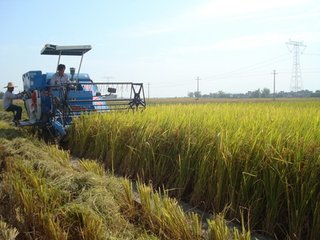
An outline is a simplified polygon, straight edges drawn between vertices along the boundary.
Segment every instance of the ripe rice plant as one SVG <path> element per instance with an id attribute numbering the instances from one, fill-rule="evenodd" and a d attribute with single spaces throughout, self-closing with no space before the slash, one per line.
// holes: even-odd
<path id="1" fill-rule="evenodd" d="M 181 208 L 178 205 L 177 201 L 168 197 L 165 192 L 164 195 L 154 192 L 152 188 L 143 184 L 138 184 L 138 193 L 141 202 L 139 208 L 132 199 L 132 187 L 127 179 L 123 184 L 127 192 L 126 196 L 127 202 L 123 202 L 125 210 L 131 212 L 135 207 L 134 214 L 130 214 L 132 218 L 139 218 L 140 222 L 153 232 L 154 232 L 163 239 L 180 239 L 189 240 L 203 239 L 201 235 L 201 226 L 199 216 L 193 213 L 185 214 Z"/>
<path id="2" fill-rule="evenodd" d="M 13 240 L 17 238 L 18 232 L 16 228 L 13 228 L 9 226 L 6 222 L 2 221 L 2 219 L 0 216 L 0 239 Z"/>
<path id="3" fill-rule="evenodd" d="M 211 219 L 206 220 L 208 225 L 206 231 L 202 226 L 199 215 L 193 212 L 185 213 L 176 200 L 168 197 L 167 191 L 161 190 L 155 192 L 151 186 L 147 186 L 139 182 L 137 184 L 139 203 L 134 199 L 133 191 L 132 182 L 125 178 L 122 182 L 124 192 L 122 195 L 121 207 L 127 217 L 132 221 L 136 221 L 163 239 L 177 239 L 186 240 L 190 239 L 195 240 L 199 239 L 214 240 L 223 240 L 227 239 L 242 240 L 251 240 L 251 233 L 243 225 L 241 231 L 235 227 L 229 227 L 227 222 L 224 218 L 224 211 Z"/>
<path id="4" fill-rule="evenodd" d="M 319 181 L 320 163 L 320 101 L 298 101 L 297 102 L 235 103 L 202 104 L 194 105 L 163 105 L 150 107 L 142 113 L 112 113 L 104 115 L 81 116 L 70 130 L 69 144 L 71 151 L 81 157 L 98 158 L 112 171 L 132 177 L 138 176 L 145 181 L 152 181 L 154 186 L 163 186 L 168 189 L 173 189 L 170 193 L 178 197 L 189 200 L 193 204 L 215 212 L 221 212 L 228 204 L 230 207 L 226 217 L 241 219 L 239 208 L 244 207 L 249 209 L 251 226 L 282 238 L 295 239 L 314 239 L 320 229 L 319 215 L 320 187 Z"/>
<path id="5" fill-rule="evenodd" d="M 131 181 L 125 179 L 117 178 L 104 172 L 102 166 L 98 162 L 81 159 L 77 165 L 72 165 L 66 152 L 60 150 L 55 147 L 49 147 L 42 144 L 35 144 L 22 138 L 9 141 L 0 139 L 0 164 L 1 168 L 0 195 L 0 239 L 62 239 L 179 239 L 213 239 L 206 231 L 202 231 L 202 227 L 200 223 L 200 216 L 194 213 L 185 213 L 174 199 L 169 198 L 166 192 L 159 194 L 150 187 L 143 184 L 137 184 L 138 193 L 134 192 Z M 229 232 L 234 240 L 244 239 L 238 230 L 234 229 Z M 223 236 L 213 224 L 209 227 L 208 232 L 213 232 L 218 236 Z M 133 196 L 139 193 L 140 204 L 136 203 Z M 226 222 L 221 222 L 220 226 L 227 229 Z M 2 221 L 2 213 L 9 224 Z M 219 240 L 226 238 L 213 238 Z"/>
<path id="6" fill-rule="evenodd" d="M 30 139 L 19 138 L 9 141 L 0 138 L 0 168 L 1 172 L 0 187 L 0 214 L 12 228 L 2 222 L 0 218 L 0 239 L 25 239 L 137 239 L 155 239 L 152 235 L 128 222 L 119 212 L 119 204 L 113 199 L 122 191 L 120 181 L 111 176 L 101 175 L 100 166 L 96 163 L 81 161 L 77 167 L 73 167 L 67 154 L 55 147 L 46 146 L 38 142 L 33 143 Z"/>

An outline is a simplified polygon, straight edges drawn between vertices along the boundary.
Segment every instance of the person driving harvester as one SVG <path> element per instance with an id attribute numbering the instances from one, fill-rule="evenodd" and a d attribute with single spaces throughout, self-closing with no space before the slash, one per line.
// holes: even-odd
<path id="1" fill-rule="evenodd" d="M 13 100 L 16 99 L 21 99 L 22 97 L 22 93 L 16 94 L 13 93 L 15 87 L 12 82 L 8 82 L 7 86 L 3 88 L 7 88 L 7 90 L 4 95 L 3 98 L 3 104 L 4 110 L 9 112 L 9 111 L 13 112 L 14 116 L 13 121 L 16 125 L 19 125 L 19 120 L 21 120 L 22 108 L 19 106 L 13 104 Z"/>
<path id="2" fill-rule="evenodd" d="M 57 68 L 57 72 L 53 75 L 51 80 L 50 83 L 51 86 L 59 86 L 64 85 L 70 83 L 68 76 L 64 73 L 66 68 L 64 64 L 59 64 Z"/>

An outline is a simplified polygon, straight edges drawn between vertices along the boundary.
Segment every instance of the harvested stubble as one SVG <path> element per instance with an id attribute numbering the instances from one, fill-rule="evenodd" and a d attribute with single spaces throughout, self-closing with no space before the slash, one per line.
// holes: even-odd
<path id="1" fill-rule="evenodd" d="M 1 217 L 0 216 L 0 239 L 9 240 L 13 240 L 17 238 L 18 233 L 17 229 L 13 227 L 10 227 L 6 222 L 2 221 Z"/>
<path id="2" fill-rule="evenodd" d="M 81 160 L 76 168 L 73 167 L 67 153 L 54 147 L 48 147 L 41 143 L 34 143 L 28 139 L 17 138 L 11 141 L 0 139 L 1 186 L 0 191 L 0 213 L 6 220 L 20 232 L 18 239 L 129 239 L 157 239 L 152 233 L 131 224 L 120 212 L 120 206 L 115 199 L 122 192 L 121 181 L 109 175 L 104 174 L 103 168 L 97 163 L 90 163 L 86 160 Z M 7 231 L 1 230 L 3 234 L 14 234 Z"/>
<path id="3" fill-rule="evenodd" d="M 250 222 L 252 227 L 282 238 L 295 239 L 317 239 L 320 228 L 320 186 L 319 182 L 320 162 L 320 101 L 304 101 L 303 102 L 251 103 L 230 103 L 195 105 L 165 105 L 150 107 L 142 113 L 112 113 L 105 115 L 84 116 L 78 119 L 71 130 L 69 141 L 71 151 L 79 156 L 98 158 L 105 162 L 106 166 L 115 172 L 134 177 L 138 176 L 145 181 L 152 181 L 155 187 L 163 184 L 165 188 L 176 189 L 170 192 L 181 198 L 188 199 L 194 204 L 218 212 L 222 211 L 226 206 L 230 206 L 227 217 L 241 219 L 239 208 L 246 207 L 250 213 Z"/>

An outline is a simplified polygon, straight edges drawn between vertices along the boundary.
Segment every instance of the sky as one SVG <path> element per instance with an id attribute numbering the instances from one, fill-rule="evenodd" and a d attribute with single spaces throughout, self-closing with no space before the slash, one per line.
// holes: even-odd
<path id="1" fill-rule="evenodd" d="M 40 70 L 44 73 L 56 71 L 57 56 L 39 55 L 45 44 L 66 45 L 92 45 L 92 50 L 85 54 L 81 69 L 82 73 L 88 73 L 93 81 L 102 82 L 144 82 L 146 97 L 183 97 L 197 90 L 197 80 L 199 76 L 199 90 L 203 95 L 220 91 L 231 93 L 241 93 L 266 88 L 273 90 L 274 70 L 276 70 L 276 92 L 291 90 L 292 73 L 294 64 L 294 54 L 293 45 L 286 44 L 292 40 L 303 43 L 298 52 L 303 90 L 320 90 L 320 0 L 160 0 L 116 0 L 67 1 L 57 0 L 53 1 L 35 0 L 0 0 L 0 64 L 1 68 L 0 86 L 5 86 L 10 81 L 17 85 L 15 92 L 23 91 L 22 74 L 32 70 Z M 61 62 L 66 64 L 67 68 L 79 67 L 80 57 L 62 57 Z"/>

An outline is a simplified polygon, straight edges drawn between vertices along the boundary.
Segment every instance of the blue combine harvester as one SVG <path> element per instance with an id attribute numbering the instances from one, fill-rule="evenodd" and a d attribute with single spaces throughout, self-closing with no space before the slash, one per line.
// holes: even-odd
<path id="1" fill-rule="evenodd" d="M 23 99 L 24 101 L 29 120 L 20 122 L 20 126 L 33 126 L 43 134 L 46 138 L 58 140 L 62 139 L 66 134 L 66 129 L 72 122 L 73 118 L 80 116 L 82 113 L 103 112 L 145 108 L 146 106 L 143 83 L 121 82 L 93 82 L 87 73 L 80 73 L 80 70 L 84 54 L 92 49 L 90 45 L 76 46 L 59 46 L 50 44 L 46 44 L 41 51 L 41 55 L 58 55 L 58 64 L 59 66 L 61 56 L 81 56 L 80 65 L 77 73 L 75 73 L 75 68 L 70 68 L 70 73 L 68 75 L 70 82 L 64 85 L 56 86 L 51 86 L 50 83 L 54 73 L 43 73 L 40 71 L 29 71 L 23 75 L 24 95 Z"/>

